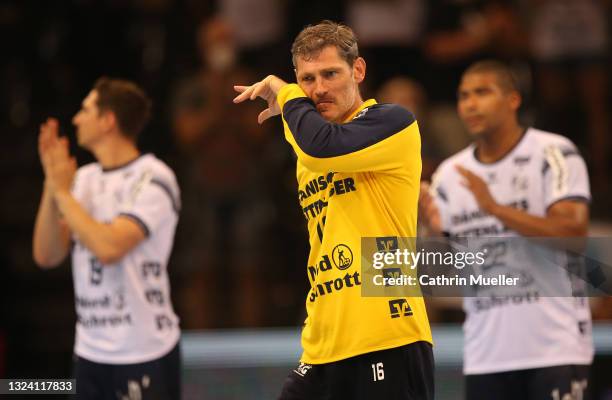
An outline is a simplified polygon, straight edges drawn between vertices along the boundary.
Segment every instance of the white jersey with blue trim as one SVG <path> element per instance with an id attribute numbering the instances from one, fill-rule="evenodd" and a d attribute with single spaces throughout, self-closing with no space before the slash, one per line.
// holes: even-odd
<path id="1" fill-rule="evenodd" d="M 456 169 L 457 164 L 472 171 L 486 182 L 493 198 L 500 204 L 514 207 L 536 216 L 544 217 L 549 207 L 562 200 L 590 201 L 589 179 L 585 163 L 572 142 L 560 135 L 529 128 L 513 149 L 500 160 L 493 163 L 481 163 L 475 156 L 475 145 L 470 146 L 443 162 L 434 175 L 431 190 L 440 211 L 442 229 L 452 237 L 472 237 L 470 247 L 483 241 L 487 249 L 487 260 L 484 267 L 473 272 L 495 276 L 501 274 L 519 278 L 520 285 L 512 288 L 484 289 L 477 297 L 464 297 L 465 321 L 464 374 L 480 374 L 572 364 L 583 365 L 592 363 L 593 353 L 590 312 L 587 299 L 575 295 L 568 270 L 573 260 L 566 252 L 542 246 L 537 247 L 494 217 L 481 210 L 472 194 L 462 183 L 463 179 Z"/>
<path id="2" fill-rule="evenodd" d="M 76 199 L 97 222 L 109 223 L 119 216 L 130 218 L 142 228 L 147 237 L 120 260 L 114 264 L 102 265 L 88 248 L 80 242 L 78 236 L 73 234 L 72 266 L 77 319 L 76 328 L 75 353 L 81 357 L 98 363 L 123 364 L 147 362 L 162 357 L 176 345 L 180 335 L 179 322 L 171 303 L 167 266 L 173 243 L 180 205 L 180 193 L 173 171 L 152 154 L 146 154 L 123 166 L 105 171 L 99 163 L 88 164 L 78 169 L 72 191 Z"/>

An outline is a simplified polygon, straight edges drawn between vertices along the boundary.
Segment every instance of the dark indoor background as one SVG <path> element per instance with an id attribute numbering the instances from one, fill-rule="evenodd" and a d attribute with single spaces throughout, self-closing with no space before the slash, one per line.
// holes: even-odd
<path id="1" fill-rule="evenodd" d="M 469 142 L 454 112 L 455 93 L 462 70 L 474 60 L 492 56 L 509 62 L 516 69 L 525 97 L 522 115 L 525 124 L 564 134 L 577 143 L 588 164 L 592 180 L 594 226 L 604 226 L 612 219 L 610 91 L 610 1 L 554 0 L 483 1 L 423 0 L 300 1 L 296 0 L 98 0 L 48 1 L 4 0 L 0 3 L 0 173 L 2 185 L 0 192 L 0 377 L 69 377 L 75 320 L 70 263 L 51 271 L 38 270 L 31 258 L 31 234 L 44 179 L 37 154 L 38 125 L 49 115 L 59 118 L 62 132 L 69 137 L 80 165 L 93 161 L 90 155 L 74 146 L 74 130 L 70 121 L 97 77 L 105 75 L 133 80 L 142 85 L 154 100 L 153 118 L 139 141 L 143 151 L 152 151 L 175 170 L 182 190 L 183 210 L 170 266 L 174 303 L 184 329 L 297 326 L 303 321 L 307 281 L 305 270 L 307 247 L 305 224 L 295 194 L 294 160 L 277 118 L 259 127 L 254 120 L 264 102 L 234 105 L 232 83 L 248 83 L 272 73 L 291 81 L 293 74 L 289 53 L 292 40 L 302 27 L 326 18 L 345 22 L 356 30 L 368 68 L 364 96 L 401 103 L 417 114 L 423 138 L 424 178 L 428 178 L 437 164 Z M 443 307 L 432 311 L 433 322 L 460 322 L 461 312 Z M 608 300 L 600 300 L 593 309 L 597 319 L 611 318 L 612 308 Z"/>

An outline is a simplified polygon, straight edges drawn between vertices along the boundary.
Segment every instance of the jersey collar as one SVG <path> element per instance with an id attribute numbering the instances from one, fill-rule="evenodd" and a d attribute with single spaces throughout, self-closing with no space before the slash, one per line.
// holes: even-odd
<path id="1" fill-rule="evenodd" d="M 106 168 L 102 167 L 102 171 L 105 173 L 112 172 L 123 169 L 131 165 L 143 157 L 143 156 L 149 154 L 147 153 L 139 153 L 139 155 L 135 158 L 124 163 L 120 165 L 108 168 Z"/>
<path id="2" fill-rule="evenodd" d="M 345 123 L 349 122 L 360 112 L 364 109 L 373 105 L 377 104 L 376 100 L 374 99 L 368 99 L 362 103 L 358 109 L 353 112 L 350 116 L 343 121 L 343 123 Z"/>
<path id="3" fill-rule="evenodd" d="M 478 158 L 477 153 L 477 146 L 475 145 L 473 146 L 472 155 L 474 160 L 480 164 L 485 166 L 489 166 L 498 164 L 506 159 L 517 150 L 522 143 L 524 139 L 530 131 L 530 127 L 525 127 L 520 138 L 518 140 L 508 151 L 495 161 L 489 162 L 483 162 Z"/>

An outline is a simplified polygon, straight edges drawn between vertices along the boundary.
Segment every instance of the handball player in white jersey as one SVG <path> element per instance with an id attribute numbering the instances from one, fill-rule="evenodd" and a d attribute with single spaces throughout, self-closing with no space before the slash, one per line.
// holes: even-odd
<path id="1" fill-rule="evenodd" d="M 73 120 L 79 145 L 92 152 L 97 161 L 77 169 L 75 158 L 70 156 L 68 140 L 58 135 L 58 122 L 51 118 L 41 125 L 39 137 L 39 153 L 45 176 L 44 188 L 36 220 L 33 239 L 33 254 L 35 262 L 42 268 L 50 268 L 60 265 L 71 250 L 77 321 L 76 327 L 74 376 L 76 380 L 77 399 L 162 399 L 175 400 L 180 398 L 180 363 L 178 319 L 172 308 L 167 268 L 180 206 L 180 193 L 174 174 L 164 163 L 151 154 L 141 154 L 136 146 L 137 138 L 149 119 L 151 103 L 145 93 L 132 82 L 101 77 L 84 100 Z"/>
<path id="2" fill-rule="evenodd" d="M 588 175 L 584 161 L 571 141 L 559 135 L 521 126 L 516 115 L 522 101 L 516 82 L 509 68 L 498 61 L 481 61 L 468 68 L 463 75 L 458 91 L 458 113 L 474 140 L 473 144 L 443 162 L 434 175 L 432 185 L 423 184 L 420 201 L 420 219 L 435 233 L 486 240 L 489 245 L 486 271 L 495 277 L 501 274 L 518 277 L 521 282 L 512 295 L 497 295 L 494 290 L 475 297 L 464 297 L 465 320 L 464 369 L 467 400 L 493 399 L 497 400 L 512 399 L 583 399 L 587 392 L 589 367 L 593 357 L 590 310 L 586 298 L 562 294 L 560 290 L 567 283 L 570 260 L 566 252 L 550 247 L 536 248 L 526 237 L 583 237 L 587 235 L 590 196 Z M 543 260 L 552 260 L 553 268 L 544 266 Z"/>

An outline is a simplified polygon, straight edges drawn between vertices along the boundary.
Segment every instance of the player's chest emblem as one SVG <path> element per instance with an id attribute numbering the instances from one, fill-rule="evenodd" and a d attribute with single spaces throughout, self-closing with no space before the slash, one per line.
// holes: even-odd
<path id="1" fill-rule="evenodd" d="M 521 175 L 514 175 L 511 179 L 511 187 L 514 192 L 527 192 L 529 189 L 529 180 L 527 176 Z"/>

